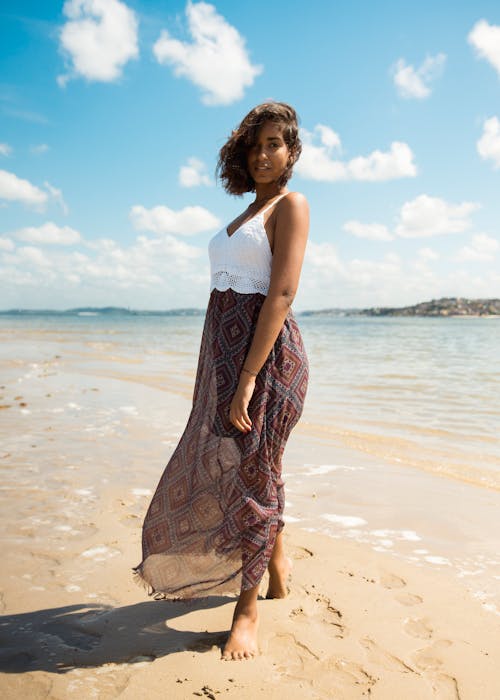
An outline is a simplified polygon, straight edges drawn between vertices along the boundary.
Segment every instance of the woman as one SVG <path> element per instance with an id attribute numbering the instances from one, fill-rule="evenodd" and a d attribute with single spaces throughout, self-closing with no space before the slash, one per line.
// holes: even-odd
<path id="1" fill-rule="evenodd" d="M 297 289 L 308 233 L 308 205 L 302 194 L 288 192 L 286 185 L 301 150 L 295 110 L 283 103 L 269 102 L 258 106 L 247 115 L 219 153 L 218 173 L 227 192 L 236 196 L 254 190 L 256 198 L 239 217 L 210 240 L 211 290 L 202 337 L 191 413 L 185 430 L 162 476 L 148 510 L 143 527 L 143 562 L 133 570 L 157 597 L 192 597 L 241 589 L 222 659 L 246 659 L 257 654 L 258 592 L 263 573 L 269 572 L 268 598 L 284 598 L 291 564 L 284 554 L 282 534 L 284 494 L 280 463 L 288 436 L 301 415 L 308 381 L 308 364 L 300 333 L 290 307 Z"/>

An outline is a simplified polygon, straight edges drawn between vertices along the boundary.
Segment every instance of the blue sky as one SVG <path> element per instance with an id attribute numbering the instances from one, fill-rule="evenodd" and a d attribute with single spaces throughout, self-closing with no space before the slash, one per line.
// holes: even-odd
<path id="1" fill-rule="evenodd" d="M 494 1 L 348 2 L 202 2 L 94 0 L 45 1 L 3 0 L 0 13 L 0 308 L 63 308 L 85 305 L 120 305 L 150 310 L 206 305 L 209 290 L 208 241 L 215 232 L 245 208 L 252 197 L 230 198 L 213 179 L 218 150 L 249 108 L 269 98 L 290 102 L 300 114 L 304 150 L 289 188 L 306 194 L 311 206 L 311 229 L 300 286 L 294 305 L 296 309 L 407 304 L 442 296 L 499 297 L 500 289 L 500 5 Z"/>

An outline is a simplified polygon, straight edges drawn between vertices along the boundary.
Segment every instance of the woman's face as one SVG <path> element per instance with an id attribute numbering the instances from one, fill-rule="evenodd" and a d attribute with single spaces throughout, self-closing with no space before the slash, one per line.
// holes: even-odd
<path id="1" fill-rule="evenodd" d="M 247 156 L 247 165 L 249 173 L 256 184 L 268 184 L 274 182 L 279 179 L 285 170 L 289 162 L 290 151 L 283 138 L 281 126 L 272 122 L 265 122 L 260 129 L 257 135 L 255 143 L 248 149 Z"/>

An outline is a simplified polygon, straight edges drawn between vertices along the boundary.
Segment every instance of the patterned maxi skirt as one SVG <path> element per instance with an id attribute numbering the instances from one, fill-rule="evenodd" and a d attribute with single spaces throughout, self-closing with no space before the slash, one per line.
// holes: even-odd
<path id="1" fill-rule="evenodd" d="M 245 435 L 229 422 L 229 409 L 254 332 L 259 312 L 266 296 L 213 289 L 210 296 L 203 330 L 191 412 L 184 432 L 162 475 L 145 517 L 142 535 L 142 562 L 133 569 L 138 581 L 149 587 L 149 595 L 187 598 L 249 589 L 260 582 L 269 562 L 276 536 L 283 527 L 284 488 L 281 473 L 282 455 L 291 430 L 301 415 L 308 382 L 308 361 L 296 321 L 290 309 L 271 352 L 256 379 L 256 385 L 248 410 L 253 429 Z"/>

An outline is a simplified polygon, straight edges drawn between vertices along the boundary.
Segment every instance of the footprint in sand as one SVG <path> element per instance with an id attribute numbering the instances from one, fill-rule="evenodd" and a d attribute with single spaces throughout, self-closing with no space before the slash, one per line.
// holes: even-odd
<path id="1" fill-rule="evenodd" d="M 345 626 L 341 623 L 342 613 L 337 609 L 333 605 L 328 597 L 321 593 L 304 588 L 306 594 L 300 607 L 293 609 L 289 614 L 289 618 L 304 617 L 309 619 L 316 620 L 334 626 L 335 630 L 335 636 L 342 639 L 345 635 Z"/>
<path id="2" fill-rule="evenodd" d="M 397 589 L 402 588 L 406 586 L 406 582 L 398 576 L 391 574 L 382 574 L 380 581 L 382 586 L 388 589 Z"/>
<path id="3" fill-rule="evenodd" d="M 311 697 L 326 698 L 343 698 L 352 697 L 353 687 L 357 692 L 356 697 L 363 698 L 370 696 L 373 688 L 377 682 L 377 678 L 373 676 L 359 664 L 337 656 L 333 656 L 317 663 L 312 663 L 304 675 L 308 674 L 313 678 L 312 687 L 317 694 L 311 694 Z M 309 697 L 305 694 L 302 697 Z"/>
<path id="4" fill-rule="evenodd" d="M 395 595 L 395 599 L 401 604 L 407 606 L 412 606 L 417 605 L 423 602 L 423 600 L 420 596 L 409 593 L 403 592 Z"/>
<path id="5" fill-rule="evenodd" d="M 394 671 L 398 671 L 402 673 L 415 673 L 414 669 L 409 666 L 401 659 L 395 656 L 381 647 L 373 640 L 367 637 L 360 640 L 360 644 L 365 650 L 368 660 L 382 666 L 384 668 Z"/>
<path id="6" fill-rule="evenodd" d="M 410 636 L 423 639 L 431 639 L 433 632 L 433 630 L 428 621 L 424 619 L 414 618 L 406 618 L 403 624 L 403 628 L 406 633 Z"/>
<path id="7" fill-rule="evenodd" d="M 304 664 L 312 660 L 319 661 L 320 657 L 305 644 L 298 641 L 294 634 L 290 633 L 278 633 L 273 637 L 274 647 L 273 654 L 276 661 L 276 671 L 291 677 L 297 677 L 296 674 L 304 669 Z"/>
<path id="8" fill-rule="evenodd" d="M 351 689 L 354 683 L 360 690 L 370 692 L 370 688 L 376 684 L 376 678 L 369 674 L 361 665 L 346 659 L 335 657 L 330 657 L 323 663 L 326 670 L 329 678 L 336 684 L 341 681 Z"/>
<path id="9" fill-rule="evenodd" d="M 412 658 L 416 666 L 423 671 L 438 671 L 443 663 L 439 656 L 440 651 L 452 645 L 451 640 L 437 640 L 431 646 L 420 649 L 413 654 Z"/>
<path id="10" fill-rule="evenodd" d="M 359 697 L 369 695 L 372 687 L 376 684 L 377 679 L 369 673 L 359 664 L 345 658 L 337 656 L 332 656 L 325 659 L 321 658 L 311 649 L 306 645 L 298 641 L 294 634 L 286 633 L 276 635 L 273 653 L 276 660 L 275 671 L 287 678 L 300 682 L 303 689 L 303 697 L 326 697 L 330 698 L 350 696 L 354 685 L 359 693 Z"/>
<path id="11" fill-rule="evenodd" d="M 314 556 L 314 553 L 310 550 L 304 547 L 298 546 L 294 546 L 290 548 L 290 556 L 295 560 L 299 560 L 309 558 Z"/>
<path id="12" fill-rule="evenodd" d="M 382 575 L 380 581 L 382 586 L 390 590 L 403 588 L 407 585 L 405 580 L 394 574 L 387 573 Z M 420 596 L 406 592 L 400 592 L 395 594 L 395 599 L 404 606 L 413 606 L 421 603 L 424 601 Z"/>
<path id="13" fill-rule="evenodd" d="M 460 695 L 457 680 L 453 677 L 442 673 L 438 673 L 431 679 L 431 683 L 435 696 L 441 700 L 460 700 Z"/>

